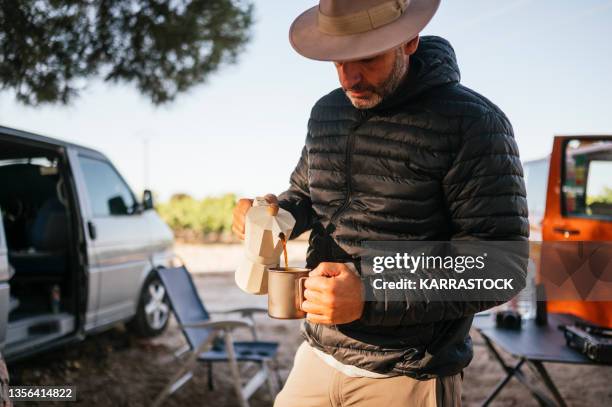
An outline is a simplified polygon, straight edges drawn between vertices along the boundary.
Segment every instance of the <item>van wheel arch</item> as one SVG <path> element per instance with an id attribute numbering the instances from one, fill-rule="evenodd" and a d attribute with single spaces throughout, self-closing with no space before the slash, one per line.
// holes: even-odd
<path id="1" fill-rule="evenodd" d="M 161 335 L 165 330 L 169 322 L 171 309 L 169 300 L 164 287 L 155 270 L 151 270 L 145 279 L 140 292 L 135 316 L 127 324 L 128 329 L 138 336 L 145 337 L 153 337 Z"/>

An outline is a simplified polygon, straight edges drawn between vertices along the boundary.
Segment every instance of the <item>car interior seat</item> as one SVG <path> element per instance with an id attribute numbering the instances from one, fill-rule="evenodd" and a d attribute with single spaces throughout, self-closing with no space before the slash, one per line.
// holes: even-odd
<path id="1" fill-rule="evenodd" d="M 31 197 L 33 203 L 37 203 L 44 199 L 26 226 L 26 247 L 19 250 L 9 250 L 9 256 L 11 263 L 16 268 L 18 280 L 27 276 L 48 277 L 52 278 L 64 273 L 66 269 L 68 248 L 68 221 L 67 210 L 62 192 L 63 188 L 61 178 L 57 175 L 42 175 L 40 166 L 36 177 L 28 177 L 32 183 L 29 190 L 23 195 Z M 32 190 L 44 195 L 32 196 Z M 27 175 L 32 175 L 30 170 Z"/>

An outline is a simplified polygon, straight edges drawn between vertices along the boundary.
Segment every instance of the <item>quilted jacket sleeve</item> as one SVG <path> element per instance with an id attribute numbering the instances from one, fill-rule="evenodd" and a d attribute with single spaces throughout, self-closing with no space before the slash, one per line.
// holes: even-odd
<path id="1" fill-rule="evenodd" d="M 453 240 L 526 240 L 529 234 L 528 211 L 522 167 L 512 128 L 505 116 L 500 111 L 490 111 L 469 125 L 461 147 L 450 170 L 443 181 L 443 186 L 453 230 Z"/>
<path id="2" fill-rule="evenodd" d="M 522 169 L 511 125 L 500 110 L 491 110 L 470 123 L 465 130 L 462 141 L 452 165 L 441 182 L 446 200 L 449 219 L 452 225 L 452 240 L 472 240 L 523 241 L 526 249 L 529 230 L 527 203 Z M 397 299 L 398 294 L 372 288 L 373 275 L 365 278 L 366 297 L 375 300 L 366 302 L 361 321 L 366 324 L 391 326 L 420 324 L 466 317 L 499 304 L 495 301 L 412 301 L 404 294 Z M 515 266 L 502 271 L 504 275 L 515 279 L 515 288 L 519 290 L 524 287 L 528 254 L 527 250 L 521 250 L 520 260 Z M 385 275 L 385 280 L 401 279 L 401 275 Z M 427 298 L 427 294 L 423 292 L 421 298 Z"/>
<path id="3" fill-rule="evenodd" d="M 300 235 L 312 227 L 313 213 L 309 190 L 308 179 L 308 155 L 306 147 L 304 147 L 301 154 L 299 161 L 290 178 L 290 186 L 288 190 L 282 193 L 279 197 L 279 206 L 292 214 L 296 221 L 295 225 L 290 238 L 294 238 Z"/>

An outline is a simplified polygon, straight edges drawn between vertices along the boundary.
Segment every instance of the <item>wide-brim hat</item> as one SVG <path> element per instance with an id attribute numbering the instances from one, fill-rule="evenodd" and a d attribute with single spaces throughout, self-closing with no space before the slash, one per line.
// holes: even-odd
<path id="1" fill-rule="evenodd" d="M 296 18 L 290 29 L 289 36 L 292 47 L 300 54 L 311 59 L 325 61 L 347 61 L 368 58 L 392 49 L 416 37 L 431 20 L 439 6 L 441 0 L 320 0 L 319 5 L 309 9 Z"/>

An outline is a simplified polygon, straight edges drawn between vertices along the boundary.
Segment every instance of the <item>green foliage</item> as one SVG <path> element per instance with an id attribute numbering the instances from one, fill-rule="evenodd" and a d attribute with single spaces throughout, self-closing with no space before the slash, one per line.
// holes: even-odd
<path id="1" fill-rule="evenodd" d="M 231 232 L 233 210 L 236 203 L 236 196 L 233 194 L 228 194 L 218 197 L 208 197 L 201 200 L 197 200 L 186 194 L 176 194 L 168 202 L 157 206 L 157 210 L 161 216 L 173 230 L 190 230 L 203 233 L 216 232 Z"/>
<path id="2" fill-rule="evenodd" d="M 69 103 L 84 86 L 87 79 L 100 75 L 105 81 L 132 83 L 155 104 L 162 104 L 173 100 L 177 95 L 204 81 L 223 64 L 235 62 L 238 54 L 249 39 L 253 6 L 246 0 L 0 0 L 0 87 L 14 89 L 18 101 L 28 105 L 37 105 L 45 103 Z"/>
<path id="3" fill-rule="evenodd" d="M 602 193 L 602 194 L 594 196 L 589 196 L 587 200 L 587 204 L 592 205 L 590 204 L 597 203 L 603 203 L 612 204 L 612 188 L 608 187 L 604 187 Z"/>

